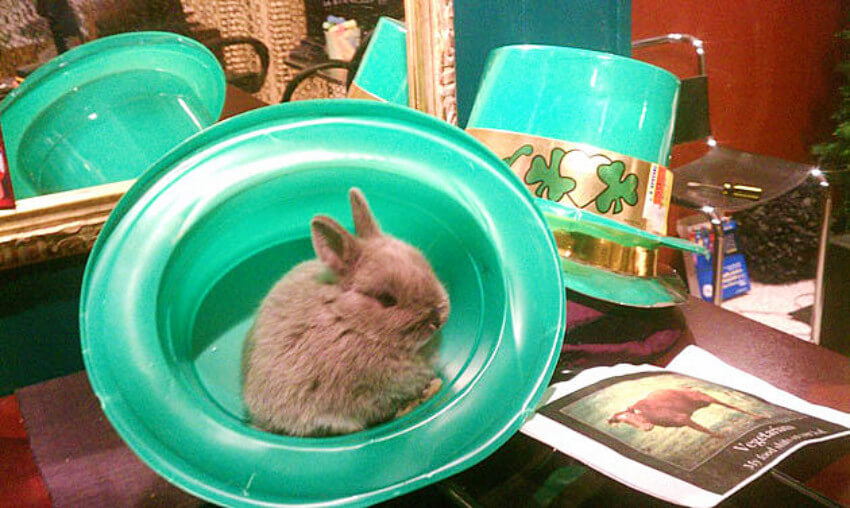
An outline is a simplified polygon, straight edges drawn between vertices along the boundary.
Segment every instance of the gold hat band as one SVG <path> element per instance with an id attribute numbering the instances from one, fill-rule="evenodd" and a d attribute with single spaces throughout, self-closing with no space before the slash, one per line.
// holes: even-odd
<path id="1" fill-rule="evenodd" d="M 497 154 L 538 198 L 544 198 L 593 213 L 659 235 L 666 235 L 668 211 L 672 194 L 673 173 L 664 166 L 591 145 L 503 130 L 474 127 L 465 130 Z"/>
<path id="2" fill-rule="evenodd" d="M 642 277 L 657 277 L 657 250 L 640 247 L 629 247 L 604 239 L 578 232 L 554 228 L 553 232 L 559 253 L 562 257 L 588 265 L 627 275 Z"/>

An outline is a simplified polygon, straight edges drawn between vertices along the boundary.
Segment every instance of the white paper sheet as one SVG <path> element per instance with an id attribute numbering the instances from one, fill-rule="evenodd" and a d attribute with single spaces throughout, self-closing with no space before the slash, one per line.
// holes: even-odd
<path id="1" fill-rule="evenodd" d="M 635 489 L 676 504 L 698 507 L 714 506 L 768 470 L 784 458 L 806 444 L 850 435 L 850 414 L 809 403 L 725 363 L 701 348 L 689 346 L 664 369 L 648 365 L 638 366 L 627 364 L 589 369 L 580 373 L 571 380 L 551 386 L 538 408 L 552 413 L 564 396 L 581 398 L 563 409 L 577 412 L 600 391 L 595 388 L 612 382 L 612 387 L 598 397 L 621 387 L 643 384 L 660 380 L 684 383 L 678 376 L 662 375 L 666 373 L 680 374 L 733 389 L 716 391 L 723 400 L 751 401 L 750 407 L 769 407 L 745 395 L 750 394 L 778 407 L 774 412 L 754 410 L 754 415 L 714 404 L 709 411 L 699 410 L 691 413 L 691 419 L 705 421 L 709 413 L 713 411 L 715 427 L 731 420 L 743 430 L 741 436 L 749 436 L 744 442 L 737 434 L 713 436 L 688 428 L 658 427 L 642 432 L 619 422 L 597 425 L 606 444 L 588 436 L 588 430 L 580 432 L 539 413 L 530 418 L 521 429 L 523 433 L 553 447 L 610 477 Z M 694 446 L 704 442 L 718 448 L 716 452 L 705 449 L 706 456 L 684 467 L 672 460 L 645 459 L 645 455 L 634 443 L 647 437 L 651 431 L 660 436 L 674 436 L 674 440 L 683 439 Z M 720 454 L 741 479 L 720 493 L 715 485 L 712 491 L 682 479 L 681 474 L 697 471 Z M 829 435 L 819 435 L 820 427 L 815 430 L 792 430 L 796 423 L 792 416 L 784 416 L 783 407 L 845 428 L 829 427 Z M 632 402 L 650 397 L 635 390 Z M 748 458 L 739 465 L 728 458 L 739 456 Z M 691 383 L 710 393 L 707 384 Z M 656 467 L 660 463 L 677 477 Z M 636 380 L 628 384 L 610 378 Z M 599 400 L 614 404 L 611 397 Z M 809 419 L 797 419 L 805 424 Z"/>

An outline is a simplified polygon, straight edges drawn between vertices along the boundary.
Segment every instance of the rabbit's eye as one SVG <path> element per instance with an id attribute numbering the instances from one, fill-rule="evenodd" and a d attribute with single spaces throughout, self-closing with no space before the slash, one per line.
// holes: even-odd
<path id="1" fill-rule="evenodd" d="M 386 292 L 380 292 L 376 297 L 377 301 L 384 307 L 391 307 L 397 305 L 397 300 L 395 296 L 390 293 Z"/>

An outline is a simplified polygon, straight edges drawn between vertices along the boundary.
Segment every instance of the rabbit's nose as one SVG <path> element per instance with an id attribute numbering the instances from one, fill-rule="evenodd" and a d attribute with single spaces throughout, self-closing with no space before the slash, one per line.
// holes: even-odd
<path id="1" fill-rule="evenodd" d="M 428 318 L 428 322 L 430 327 L 435 330 L 440 328 L 445 322 L 446 318 L 444 310 L 440 309 L 435 309 L 430 312 Z"/>
<path id="2" fill-rule="evenodd" d="M 444 303 L 444 304 L 439 306 L 436 311 L 439 317 L 441 323 L 445 323 L 447 321 L 449 313 L 449 307 L 448 303 Z"/>

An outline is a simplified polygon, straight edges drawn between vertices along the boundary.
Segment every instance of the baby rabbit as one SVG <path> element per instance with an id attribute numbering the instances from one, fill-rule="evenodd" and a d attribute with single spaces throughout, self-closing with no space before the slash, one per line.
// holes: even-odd
<path id="1" fill-rule="evenodd" d="M 243 349 L 243 400 L 254 425 L 264 430 L 298 436 L 318 436 L 351 433 L 400 415 L 435 393 L 441 384 L 422 348 L 445 323 L 449 313 L 448 295 L 421 252 L 396 238 L 382 234 L 360 189 L 352 188 L 349 193 L 356 237 L 328 216 L 315 216 L 311 222 L 312 244 L 318 258 L 298 264 L 275 285 L 264 300 Z"/>

